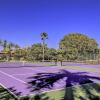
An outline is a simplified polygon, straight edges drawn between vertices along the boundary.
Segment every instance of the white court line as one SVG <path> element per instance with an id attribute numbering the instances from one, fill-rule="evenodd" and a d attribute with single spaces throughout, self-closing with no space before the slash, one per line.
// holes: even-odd
<path id="1" fill-rule="evenodd" d="M 36 73 L 32 73 L 20 74 L 11 74 L 14 75 L 25 75 L 32 74 L 32 76 L 37 76 L 34 74 L 37 74 L 37 72 L 41 72 L 42 71 L 41 70 L 35 70 L 31 68 L 23 68 L 25 69 L 29 69 L 35 71 L 36 71 Z M 46 73 L 46 71 L 43 71 L 42 72 L 44 72 Z"/>
<path id="2" fill-rule="evenodd" d="M 13 74 L 11 75 L 16 75 L 16 76 L 20 75 L 24 75 L 33 74 L 35 73 L 27 73 L 25 74 Z"/>
<path id="3" fill-rule="evenodd" d="M 28 69 L 41 72 L 47 72 L 45 71 L 32 68 L 25 68 L 23 69 Z"/>
<path id="4" fill-rule="evenodd" d="M 48 71 L 43 71 L 43 69 L 41 70 L 34 68 L 23 68 L 26 69 L 30 69 L 36 71 L 48 73 L 49 72 L 53 72 L 53 69 Z M 58 71 L 54 71 L 54 73 L 59 71 L 60 69 L 57 69 Z"/>
<path id="5" fill-rule="evenodd" d="M 52 71 L 45 71 L 37 69 L 31 68 L 23 68 L 26 69 L 30 69 L 34 71 L 43 72 L 44 73 L 53 72 L 54 73 L 59 71 L 59 70 L 54 72 Z"/>
<path id="6" fill-rule="evenodd" d="M 0 71 L 0 73 L 4 74 L 5 75 L 14 79 L 21 82 L 22 83 L 27 84 L 27 82 L 25 82 L 13 76 L 6 73 L 2 71 Z"/>

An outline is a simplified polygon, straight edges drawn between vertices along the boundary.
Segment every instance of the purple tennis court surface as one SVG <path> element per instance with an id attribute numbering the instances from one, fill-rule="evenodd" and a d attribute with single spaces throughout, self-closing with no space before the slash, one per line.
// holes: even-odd
<path id="1" fill-rule="evenodd" d="M 14 88 L 17 92 L 21 92 L 21 96 L 25 96 L 27 95 L 34 94 L 34 92 L 30 92 L 32 91 L 28 88 L 29 77 L 35 76 L 38 73 L 58 73 L 61 69 L 61 67 L 56 66 L 54 66 L 50 67 L 52 66 L 39 67 L 33 64 L 27 65 L 29 64 L 23 65 L 26 67 L 21 67 L 21 64 L 19 63 L 0 63 L 0 84 L 7 88 L 9 88 L 14 87 Z M 74 69 L 76 70 L 71 69 L 67 69 L 67 68 L 64 70 L 71 72 L 71 73 L 82 72 L 87 72 L 83 74 L 91 76 L 92 74 L 92 77 L 97 77 L 97 75 L 100 79 L 100 72 L 92 72 L 79 70 L 81 71 Z M 64 79 L 60 80 L 54 84 L 54 87 L 52 88 L 53 90 L 58 89 L 64 88 L 66 83 L 65 82 L 65 78 L 62 78 Z M 98 65 L 90 65 L 76 64 L 72 64 L 68 63 L 68 66 L 75 66 L 73 67 L 77 66 L 84 67 L 94 68 L 100 70 L 100 66 Z M 99 81 L 95 79 L 93 81 L 97 82 Z M 45 89 L 42 91 L 46 91 Z"/>

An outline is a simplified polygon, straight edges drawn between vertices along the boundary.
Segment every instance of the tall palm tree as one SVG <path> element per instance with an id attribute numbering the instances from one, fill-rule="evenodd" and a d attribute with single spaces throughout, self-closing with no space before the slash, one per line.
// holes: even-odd
<path id="1" fill-rule="evenodd" d="M 45 40 L 48 39 L 48 34 L 46 32 L 42 32 L 41 34 L 41 38 L 43 46 L 43 63 L 44 61 L 45 49 Z"/>
<path id="2" fill-rule="evenodd" d="M 9 58 L 13 57 L 12 56 L 12 52 L 14 47 L 15 47 L 15 43 L 14 45 L 11 41 L 8 45 L 9 53 Z"/>
<path id="3" fill-rule="evenodd" d="M 20 48 L 20 46 L 16 44 L 14 45 L 15 49 L 15 50 Z"/>
<path id="4" fill-rule="evenodd" d="M 3 50 L 1 51 L 3 52 L 5 56 L 5 60 L 8 60 L 8 55 L 6 54 L 7 52 L 8 42 L 5 40 L 3 40 L 2 43 Z"/>
<path id="5" fill-rule="evenodd" d="M 14 46 L 14 44 L 12 42 L 8 44 L 8 47 L 10 51 L 11 51 Z"/>
<path id="6" fill-rule="evenodd" d="M 3 45 L 3 41 L 1 39 L 0 42 L 0 51 Z"/>
<path id="7" fill-rule="evenodd" d="M 7 44 L 8 44 L 6 40 L 4 40 L 3 43 L 3 50 L 6 50 L 7 46 Z"/>
<path id="8" fill-rule="evenodd" d="M 0 40 L 0 45 L 2 45 L 2 40 Z"/>
<path id="9" fill-rule="evenodd" d="M 20 56 L 21 54 L 21 49 L 19 45 L 15 44 L 14 48 L 14 52 L 16 56 Z"/>

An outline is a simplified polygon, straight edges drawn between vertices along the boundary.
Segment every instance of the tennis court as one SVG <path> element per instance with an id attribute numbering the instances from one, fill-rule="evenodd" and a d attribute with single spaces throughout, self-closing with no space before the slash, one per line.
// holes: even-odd
<path id="1" fill-rule="evenodd" d="M 69 83 L 72 83 L 73 87 L 74 85 L 78 85 L 79 81 L 83 82 L 85 84 L 83 81 L 86 79 L 88 79 L 89 82 L 100 82 L 100 65 L 88 65 L 80 64 L 70 63 L 66 63 L 66 66 L 47 66 L 47 63 L 46 66 L 42 64 L 19 62 L 1 62 L 0 65 L 0 85 L 7 89 L 9 88 L 13 88 L 17 91 L 10 91 L 15 95 L 17 94 L 15 93 L 20 93 L 20 96 L 27 96 L 33 94 L 35 94 L 39 92 L 49 92 L 53 90 L 53 91 L 60 90 L 65 88 L 67 82 L 67 85 L 69 85 Z M 35 84 L 30 84 L 28 83 L 37 82 L 37 84 L 43 80 L 45 80 L 45 82 L 48 82 L 44 79 L 46 78 L 52 78 L 54 79 L 52 85 L 53 83 L 53 87 L 52 88 L 48 87 L 50 88 L 45 87 L 47 84 L 42 87 L 39 91 L 35 91 L 36 88 L 37 90 L 36 85 L 39 89 L 40 84 L 39 86 Z M 47 83 L 50 84 L 51 86 L 51 83 Z M 39 75 L 38 76 L 38 77 L 35 76 Z M 43 82 L 42 86 L 44 84 Z"/>

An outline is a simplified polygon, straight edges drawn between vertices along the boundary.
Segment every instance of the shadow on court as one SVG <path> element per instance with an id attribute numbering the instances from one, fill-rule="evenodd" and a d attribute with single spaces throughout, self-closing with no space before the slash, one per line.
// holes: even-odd
<path id="1" fill-rule="evenodd" d="M 29 83 L 28 81 L 29 87 L 27 88 L 29 88 L 31 92 L 37 91 L 37 93 L 40 93 L 36 95 L 33 100 L 57 100 L 56 98 L 52 98 L 54 97 L 52 96 L 57 94 L 50 95 L 50 93 L 47 93 L 47 97 L 46 98 L 48 99 L 43 99 L 43 94 L 41 94 L 41 90 L 46 89 L 51 89 L 55 86 L 58 81 L 62 79 L 63 80 L 64 80 L 66 85 L 64 91 L 63 89 L 64 93 L 63 94 L 59 100 L 86 100 L 88 98 L 90 100 L 100 100 L 100 95 L 95 95 L 93 92 L 93 90 L 99 94 L 100 92 L 100 84 L 98 84 L 94 83 L 93 79 L 100 81 L 100 77 L 97 77 L 85 75 L 85 72 L 73 73 L 70 72 L 65 70 L 62 70 L 57 73 L 39 73 L 35 75 L 37 76 L 29 77 L 30 81 Z M 83 92 L 84 96 L 81 95 L 81 93 L 79 94 L 79 92 L 81 92 Z M 74 87 L 75 84 L 78 84 L 79 86 Z M 44 95 L 46 96 L 46 92 Z M 62 82 L 61 86 L 63 84 Z M 78 92 L 77 91 L 77 90 L 80 91 Z"/>

